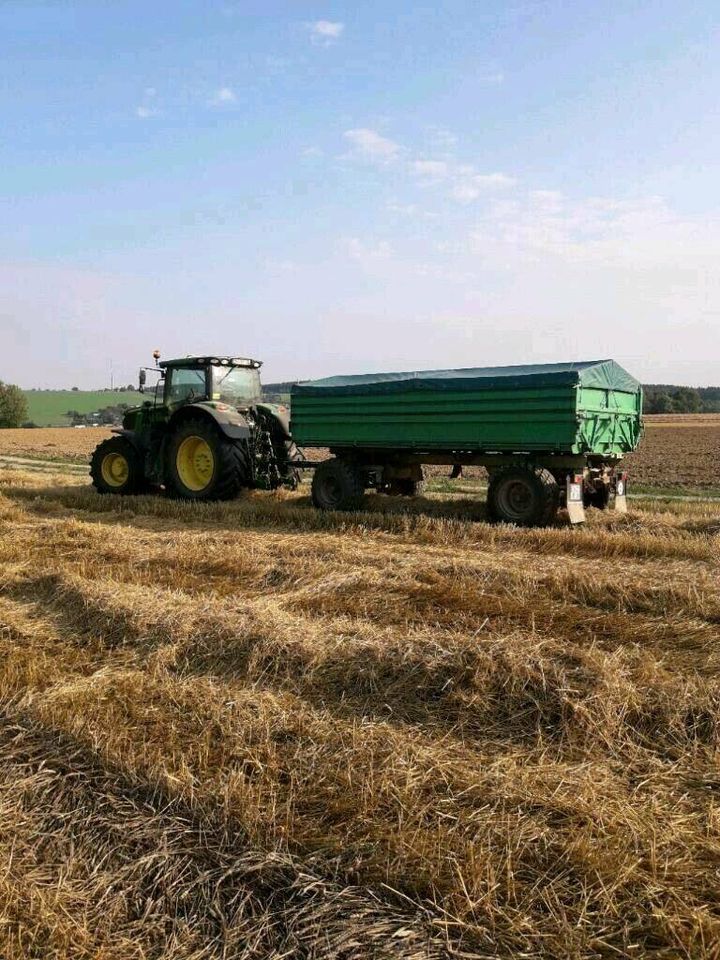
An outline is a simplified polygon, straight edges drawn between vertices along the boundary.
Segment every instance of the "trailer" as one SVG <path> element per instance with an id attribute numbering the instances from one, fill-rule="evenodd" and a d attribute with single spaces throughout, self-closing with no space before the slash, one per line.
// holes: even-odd
<path id="1" fill-rule="evenodd" d="M 627 477 L 621 466 L 625 454 L 635 449 L 642 435 L 642 389 L 640 383 L 612 359 L 571 363 L 342 376 L 295 384 L 291 390 L 291 432 L 294 442 L 305 448 L 327 448 L 332 456 L 315 466 L 311 497 L 319 509 L 356 509 L 366 489 L 399 494 L 417 493 L 425 464 L 449 465 L 456 477 L 464 466 L 484 466 L 489 471 L 488 515 L 491 520 L 532 527 L 553 522 L 560 507 L 567 507 L 571 523 L 583 522 L 587 506 L 626 510 Z"/>

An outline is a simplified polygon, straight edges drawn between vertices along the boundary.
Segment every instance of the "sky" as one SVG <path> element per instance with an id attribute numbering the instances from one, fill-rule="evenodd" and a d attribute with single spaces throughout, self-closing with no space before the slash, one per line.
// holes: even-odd
<path id="1" fill-rule="evenodd" d="M 614 358 L 645 382 L 720 384 L 720 10 L 716 0 L 606 0 L 444 0 L 369 0 L 331 3 L 218 0 L 0 0 L 0 379 L 27 387 L 95 387 L 132 382 L 157 347 L 165 358 L 213 352 L 262 358 L 266 382 L 348 373 Z"/>

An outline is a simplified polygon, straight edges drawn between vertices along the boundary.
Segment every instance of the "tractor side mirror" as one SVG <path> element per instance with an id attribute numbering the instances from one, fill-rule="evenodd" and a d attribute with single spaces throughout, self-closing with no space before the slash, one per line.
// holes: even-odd
<path id="1" fill-rule="evenodd" d="M 143 368 L 139 372 L 139 389 L 140 394 L 145 392 L 146 377 L 146 372 Z"/>

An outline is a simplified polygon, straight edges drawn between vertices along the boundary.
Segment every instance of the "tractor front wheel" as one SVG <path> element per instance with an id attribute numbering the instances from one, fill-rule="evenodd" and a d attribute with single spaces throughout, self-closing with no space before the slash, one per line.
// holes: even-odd
<path id="1" fill-rule="evenodd" d="M 115 436 L 100 443 L 96 448 L 91 458 L 90 473 L 93 484 L 100 494 L 109 494 L 129 495 L 143 492 L 146 486 L 141 457 L 131 442 L 125 436 Z"/>
<path id="2" fill-rule="evenodd" d="M 213 423 L 200 419 L 193 419 L 181 424 L 171 438 L 169 443 L 166 476 L 168 489 L 180 498 L 194 500 L 232 500 L 244 488 L 250 486 L 250 464 L 247 448 L 244 443 L 230 440 L 222 435 Z"/>

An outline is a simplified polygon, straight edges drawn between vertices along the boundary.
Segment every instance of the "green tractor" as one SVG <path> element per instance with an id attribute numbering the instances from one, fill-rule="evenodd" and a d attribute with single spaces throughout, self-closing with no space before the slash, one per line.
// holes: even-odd
<path id="1" fill-rule="evenodd" d="M 144 393 L 148 369 L 159 375 L 154 398 L 126 412 L 122 428 L 113 431 L 116 435 L 100 443 L 92 455 L 90 472 L 94 486 L 101 494 L 138 494 L 163 486 L 169 494 L 189 500 L 229 500 L 243 489 L 274 489 L 281 486 L 296 487 L 299 478 L 297 464 L 303 459 L 290 438 L 288 408 L 263 401 L 259 370 L 261 361 L 229 357 L 190 357 L 159 362 L 159 351 L 154 352 L 156 367 L 140 370 L 140 391 Z"/>

